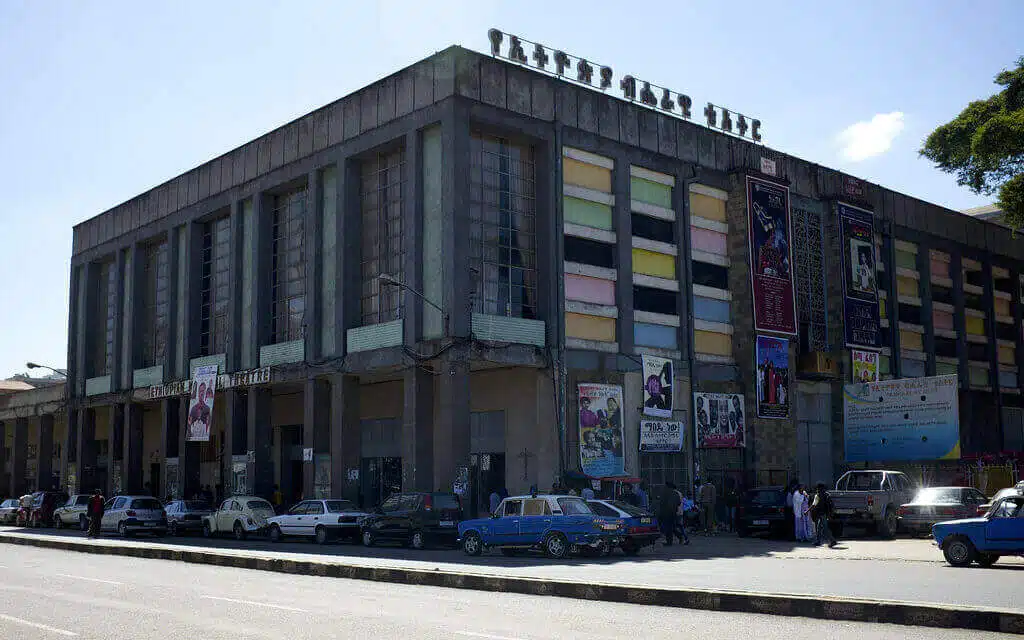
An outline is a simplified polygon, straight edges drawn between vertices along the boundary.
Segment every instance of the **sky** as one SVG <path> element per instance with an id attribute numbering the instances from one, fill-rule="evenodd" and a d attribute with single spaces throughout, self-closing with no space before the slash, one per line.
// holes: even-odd
<path id="1" fill-rule="evenodd" d="M 930 130 L 954 117 L 969 102 L 995 93 L 994 76 L 1024 54 L 1024 2 L 1010 0 L 969 3 L 955 0 L 819 2 L 674 1 L 572 3 L 482 0 L 338 2 L 248 0 L 236 1 L 0 0 L 0 294 L 0 378 L 24 371 L 27 360 L 62 368 L 66 361 L 69 264 L 73 226 L 276 127 L 453 44 L 488 53 L 487 28 L 496 27 L 614 68 L 616 76 L 629 74 L 692 96 L 696 104 L 712 101 L 761 119 L 765 145 L 954 209 L 987 204 L 916 154 Z"/>

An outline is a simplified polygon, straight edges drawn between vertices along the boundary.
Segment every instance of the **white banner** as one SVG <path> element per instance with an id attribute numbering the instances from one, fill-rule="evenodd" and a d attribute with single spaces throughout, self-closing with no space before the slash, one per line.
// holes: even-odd
<path id="1" fill-rule="evenodd" d="M 644 379 L 643 396 L 644 403 L 643 410 L 644 415 L 665 418 L 672 418 L 673 398 L 672 389 L 674 373 L 672 360 L 643 354 L 642 359 L 643 381 Z"/>
<path id="2" fill-rule="evenodd" d="M 209 441 L 217 379 L 218 365 L 213 365 L 196 367 L 193 379 L 191 396 L 186 426 L 186 441 Z"/>
<path id="3" fill-rule="evenodd" d="M 639 452 L 646 453 L 677 452 L 682 450 L 684 438 L 683 433 L 683 423 L 678 421 L 641 420 L 639 435 Z"/>

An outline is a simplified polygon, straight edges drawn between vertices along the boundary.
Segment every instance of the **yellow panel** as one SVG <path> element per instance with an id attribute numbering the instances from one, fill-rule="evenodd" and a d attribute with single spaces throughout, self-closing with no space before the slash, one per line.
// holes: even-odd
<path id="1" fill-rule="evenodd" d="M 675 279 L 675 256 L 668 255 L 637 248 L 632 248 L 633 272 L 648 275 L 669 279 Z"/>
<path id="2" fill-rule="evenodd" d="M 906 350 L 915 350 L 919 351 L 923 350 L 923 334 L 902 330 L 900 332 L 900 348 Z"/>
<path id="3" fill-rule="evenodd" d="M 615 342 L 616 338 L 615 319 L 572 313 L 565 313 L 566 333 L 568 337 L 606 342 Z"/>
<path id="4" fill-rule="evenodd" d="M 985 328 L 985 319 L 971 316 L 967 316 L 965 319 L 966 323 L 966 330 L 968 334 L 975 335 L 986 335 Z"/>
<path id="5" fill-rule="evenodd" d="M 563 158 L 563 178 L 565 183 L 588 188 L 607 193 L 611 193 L 611 173 L 608 169 L 584 163 L 571 158 Z"/>
<path id="6" fill-rule="evenodd" d="M 998 346 L 998 353 L 999 363 L 1009 365 L 1016 365 L 1015 354 L 1015 348 L 1010 346 Z"/>
<path id="7" fill-rule="evenodd" d="M 1011 316 L 1012 314 L 1010 308 L 1010 301 L 1002 298 L 994 298 L 994 310 L 996 315 L 1007 316 Z"/>
<path id="8" fill-rule="evenodd" d="M 897 279 L 897 290 L 899 295 L 915 297 L 919 297 L 919 292 L 917 280 L 908 277 L 898 276 Z"/>
<path id="9" fill-rule="evenodd" d="M 704 218 L 721 222 L 727 222 L 726 213 L 726 202 L 700 193 L 690 193 L 690 209 L 691 215 L 695 215 Z"/>
<path id="10" fill-rule="evenodd" d="M 730 335 L 715 332 L 694 330 L 694 348 L 697 353 L 702 353 L 723 356 L 732 356 L 732 336 Z"/>

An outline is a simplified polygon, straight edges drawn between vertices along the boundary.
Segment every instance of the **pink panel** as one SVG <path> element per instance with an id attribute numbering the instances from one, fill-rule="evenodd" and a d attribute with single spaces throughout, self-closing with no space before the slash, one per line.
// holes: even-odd
<path id="1" fill-rule="evenodd" d="M 944 278 L 949 278 L 949 263 L 941 260 L 931 259 L 930 262 L 931 275 Z"/>
<path id="2" fill-rule="evenodd" d="M 598 278 L 577 275 L 565 274 L 565 299 L 597 304 L 610 305 L 615 305 L 615 282 Z"/>
<path id="3" fill-rule="evenodd" d="M 712 231 L 696 227 L 691 227 L 691 245 L 693 249 L 724 256 L 727 255 L 727 242 L 726 235 Z"/>
<path id="4" fill-rule="evenodd" d="M 954 318 L 952 314 L 941 311 L 933 311 L 933 320 L 934 328 L 938 330 L 954 330 Z"/>

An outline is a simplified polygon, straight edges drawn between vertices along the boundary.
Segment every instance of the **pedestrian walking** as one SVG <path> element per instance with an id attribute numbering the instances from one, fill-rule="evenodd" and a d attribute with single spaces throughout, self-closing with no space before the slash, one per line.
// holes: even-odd
<path id="1" fill-rule="evenodd" d="M 87 535 L 91 538 L 99 538 L 101 521 L 104 513 L 104 499 L 99 488 L 95 488 L 93 496 L 89 500 L 87 506 L 87 513 L 89 525 Z"/>
<path id="2" fill-rule="evenodd" d="M 714 484 L 710 480 L 706 480 L 700 487 L 698 491 L 698 502 L 701 508 L 703 517 L 703 524 L 705 535 L 712 535 L 715 525 L 715 511 L 717 500 L 717 490 Z"/>
<path id="3" fill-rule="evenodd" d="M 829 519 L 832 512 L 832 499 L 828 496 L 824 483 L 819 483 L 810 507 L 809 512 L 814 521 L 816 528 L 815 546 L 820 546 L 827 538 L 829 547 L 832 548 L 836 546 L 837 542 L 831 531 L 829 524 Z"/>
<path id="4" fill-rule="evenodd" d="M 736 531 L 736 521 L 739 502 L 739 494 L 734 484 L 726 490 L 725 502 L 728 516 L 727 526 L 730 533 Z"/>
<path id="5" fill-rule="evenodd" d="M 684 545 L 690 545 L 690 540 L 685 530 L 685 501 L 681 492 L 677 489 L 674 490 L 679 499 L 679 505 L 677 508 L 677 512 L 674 520 L 675 526 L 674 530 L 678 539 L 683 542 Z"/>
<path id="6" fill-rule="evenodd" d="M 664 546 L 672 546 L 676 531 L 676 515 L 678 512 L 681 501 L 680 495 L 676 490 L 676 486 L 671 482 L 667 482 L 659 503 L 658 514 L 659 523 L 662 533 L 666 540 Z"/>

